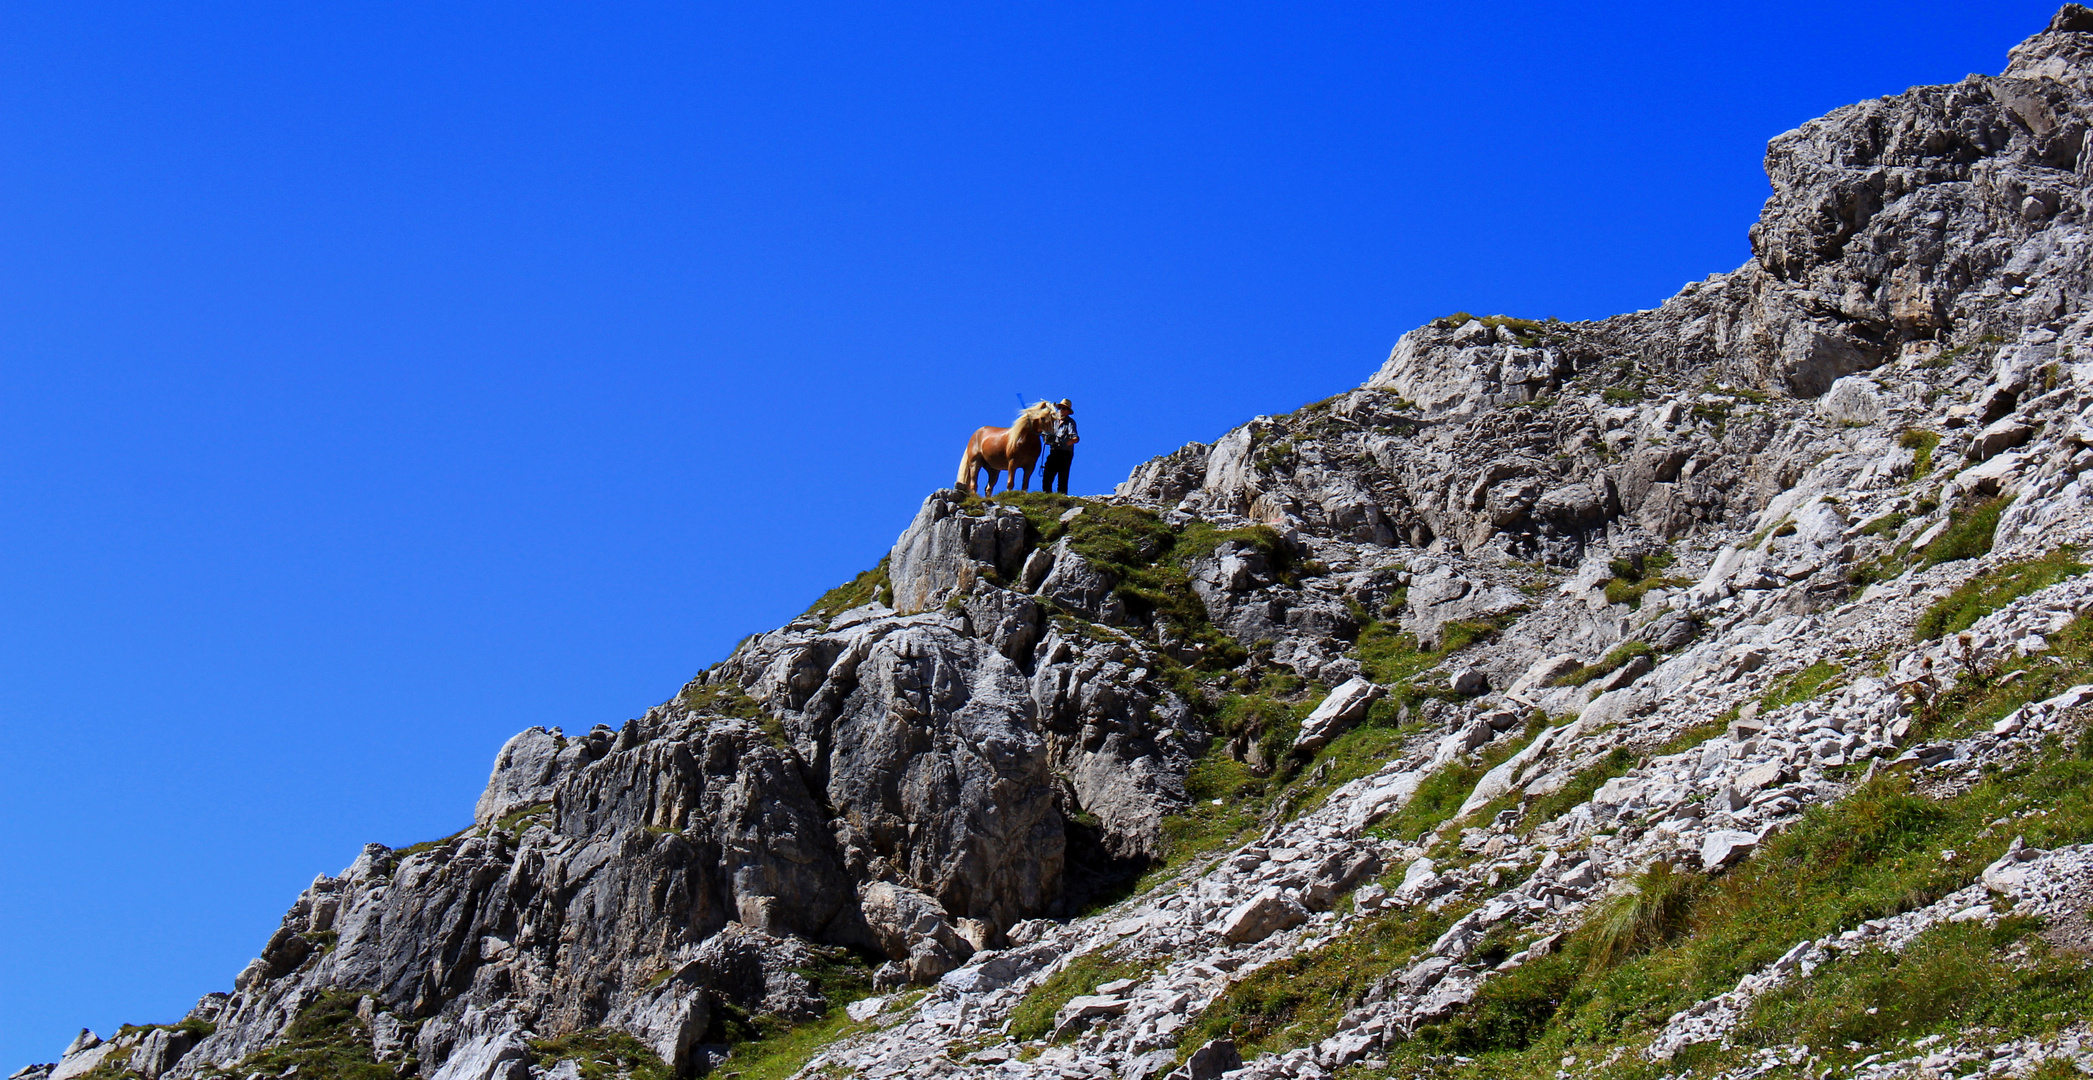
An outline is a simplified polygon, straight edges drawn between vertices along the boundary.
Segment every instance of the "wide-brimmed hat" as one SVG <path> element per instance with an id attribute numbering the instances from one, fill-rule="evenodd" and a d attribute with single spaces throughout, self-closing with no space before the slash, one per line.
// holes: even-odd
<path id="1" fill-rule="evenodd" d="M 1073 409 L 1071 400 L 1064 397 L 1058 404 L 1058 408 L 1072 413 Z"/>

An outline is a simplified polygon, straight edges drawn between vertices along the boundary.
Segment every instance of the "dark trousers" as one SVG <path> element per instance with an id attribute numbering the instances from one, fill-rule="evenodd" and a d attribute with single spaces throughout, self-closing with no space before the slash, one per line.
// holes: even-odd
<path id="1" fill-rule="evenodd" d="M 1057 477 L 1059 485 L 1058 491 L 1063 494 L 1067 493 L 1068 477 L 1073 454 L 1072 448 L 1054 448 L 1049 450 L 1042 469 L 1041 480 L 1041 492 L 1054 492 Z"/>

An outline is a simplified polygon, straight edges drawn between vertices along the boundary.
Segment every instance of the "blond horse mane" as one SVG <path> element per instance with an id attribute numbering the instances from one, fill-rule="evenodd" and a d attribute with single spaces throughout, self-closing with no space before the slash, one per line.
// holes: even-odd
<path id="1" fill-rule="evenodd" d="M 1058 417 L 1058 408 L 1048 401 L 1040 401 L 1021 410 L 1010 429 L 1012 442 L 1018 441 L 1029 435 L 1035 436 L 1045 431 Z"/>

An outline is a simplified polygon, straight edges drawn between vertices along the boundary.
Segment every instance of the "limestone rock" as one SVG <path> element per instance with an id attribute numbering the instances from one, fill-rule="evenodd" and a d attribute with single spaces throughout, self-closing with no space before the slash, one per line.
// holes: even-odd
<path id="1" fill-rule="evenodd" d="M 947 912 L 932 898 L 916 890 L 886 882 L 873 882 L 862 889 L 861 906 L 864 920 L 887 955 L 903 964 L 911 981 L 928 982 L 958 966 L 973 951 L 948 920 Z"/>
<path id="2" fill-rule="evenodd" d="M 1183 1065 L 1169 1073 L 1166 1080 L 1215 1080 L 1242 1067 L 1243 1061 L 1232 1039 L 1216 1039 L 1202 1045 L 1189 1056 Z"/>
<path id="3" fill-rule="evenodd" d="M 1370 707 L 1382 694 L 1380 687 L 1361 677 L 1353 677 L 1330 692 L 1302 722 L 1301 730 L 1291 749 L 1298 755 L 1310 755 L 1348 728 L 1365 718 Z"/>
<path id="4" fill-rule="evenodd" d="M 1295 927 L 1306 921 L 1309 914 L 1295 897 L 1276 887 L 1267 887 L 1231 910 L 1223 917 L 1217 928 L 1223 938 L 1234 943 L 1250 943 L 1260 941 L 1274 933 Z"/>
<path id="5" fill-rule="evenodd" d="M 967 592 L 983 573 L 999 574 L 1003 580 L 1015 580 L 1025 553 L 1025 522 L 1022 514 L 1013 508 L 991 505 L 985 516 L 969 515 L 954 492 L 940 492 L 926 500 L 916 517 L 895 544 L 888 562 L 896 610 L 904 614 L 931 609 L 952 594 Z"/>

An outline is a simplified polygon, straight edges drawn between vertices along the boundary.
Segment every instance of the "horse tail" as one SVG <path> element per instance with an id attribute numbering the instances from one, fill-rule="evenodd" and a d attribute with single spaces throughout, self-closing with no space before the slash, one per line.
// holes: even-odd
<path id="1" fill-rule="evenodd" d="M 970 438 L 963 452 L 955 487 L 959 490 L 972 494 L 975 469 L 972 467 L 975 454 L 975 438 Z"/>

